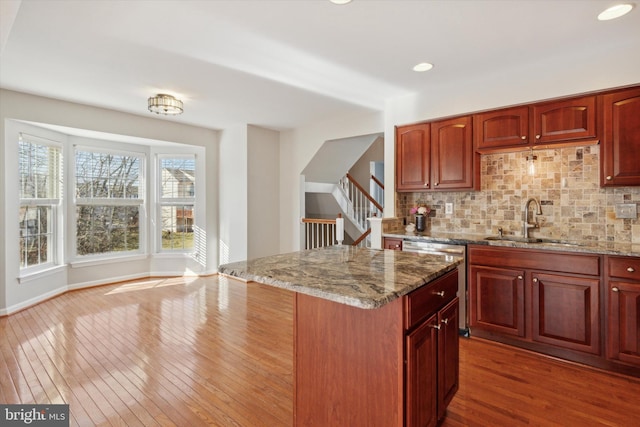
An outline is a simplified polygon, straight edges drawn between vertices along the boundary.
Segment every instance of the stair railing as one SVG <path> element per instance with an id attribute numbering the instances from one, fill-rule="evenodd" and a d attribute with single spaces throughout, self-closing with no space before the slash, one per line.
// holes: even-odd
<path id="1" fill-rule="evenodd" d="M 371 174 L 370 179 L 371 183 L 373 183 L 372 188 L 372 195 L 375 200 L 378 201 L 379 204 L 383 205 L 384 201 L 384 185 L 378 178 Z"/>
<path id="2" fill-rule="evenodd" d="M 363 231 L 368 229 L 367 218 L 374 216 L 382 217 L 383 208 L 381 204 L 376 201 L 348 172 L 344 177 L 340 179 L 338 184 L 347 197 L 350 203 L 346 213 Z"/>
<path id="3" fill-rule="evenodd" d="M 322 247 L 336 245 L 334 244 L 342 245 L 344 238 L 344 220 L 340 213 L 336 219 L 302 218 L 302 223 L 305 224 L 305 249 L 312 249 Z"/>

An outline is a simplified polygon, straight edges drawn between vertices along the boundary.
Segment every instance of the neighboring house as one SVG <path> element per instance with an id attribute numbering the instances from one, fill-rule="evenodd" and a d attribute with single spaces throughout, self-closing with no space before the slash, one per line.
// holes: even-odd
<path id="1" fill-rule="evenodd" d="M 164 167 L 161 172 L 162 188 L 162 198 L 180 198 L 193 197 L 195 194 L 195 175 L 193 170 L 187 170 L 180 168 L 170 168 Z M 173 232 L 193 232 L 194 217 L 192 208 L 185 207 L 176 209 L 173 214 L 176 218 L 163 218 L 163 230 L 167 230 Z"/>

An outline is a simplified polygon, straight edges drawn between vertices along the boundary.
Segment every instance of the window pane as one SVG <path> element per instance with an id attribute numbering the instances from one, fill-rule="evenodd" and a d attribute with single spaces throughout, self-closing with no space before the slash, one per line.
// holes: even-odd
<path id="1" fill-rule="evenodd" d="M 59 197 L 60 182 L 61 178 L 59 172 L 60 168 L 61 154 L 58 148 L 37 144 L 24 139 L 19 141 L 19 163 L 20 199 L 46 198 L 51 199 Z"/>
<path id="2" fill-rule="evenodd" d="M 19 210 L 20 220 L 20 262 L 21 268 L 42 264 L 51 261 L 51 255 L 49 242 L 52 240 L 52 208 L 48 206 L 31 207 L 21 206 Z"/>
<path id="3" fill-rule="evenodd" d="M 195 158 L 164 158 L 160 160 L 162 186 L 161 193 L 161 198 L 186 198 L 195 196 Z"/>
<path id="4" fill-rule="evenodd" d="M 126 251 L 139 251 L 139 206 L 116 206 L 82 205 L 77 207 L 77 255 L 86 255 Z"/>
<path id="5" fill-rule="evenodd" d="M 184 205 L 182 206 L 164 206 L 161 208 L 162 228 L 162 249 L 168 250 L 173 249 L 193 249 L 194 245 L 193 220 L 193 205 Z"/>
<path id="6" fill-rule="evenodd" d="M 116 155 L 96 152 L 76 151 L 76 193 L 79 198 L 138 198 L 140 194 L 140 173 L 141 157 L 129 155 Z"/>

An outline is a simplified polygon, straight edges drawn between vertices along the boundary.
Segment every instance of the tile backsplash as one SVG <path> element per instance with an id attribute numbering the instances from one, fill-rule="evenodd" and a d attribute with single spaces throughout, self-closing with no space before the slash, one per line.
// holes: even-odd
<path id="1" fill-rule="evenodd" d="M 396 204 L 396 214 L 407 222 L 415 222 L 408 210 L 418 202 L 425 202 L 432 210 L 429 220 L 429 230 L 439 232 L 461 232 L 493 235 L 501 227 L 505 234 L 522 236 L 523 206 L 531 196 L 541 202 L 543 215 L 537 217 L 540 229 L 530 229 L 531 236 L 570 240 L 599 240 L 640 243 L 640 219 L 616 219 L 614 205 L 621 203 L 640 203 L 640 187 L 601 188 L 599 184 L 599 145 L 536 150 L 535 175 L 530 177 L 527 172 L 526 152 L 504 153 L 483 155 L 481 159 L 481 191 L 463 192 L 397 193 Z M 453 203 L 453 214 L 445 214 L 445 203 Z"/>

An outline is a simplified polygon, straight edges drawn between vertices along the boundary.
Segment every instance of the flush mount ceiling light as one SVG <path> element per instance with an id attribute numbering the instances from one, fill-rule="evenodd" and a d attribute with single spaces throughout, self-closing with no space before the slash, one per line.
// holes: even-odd
<path id="1" fill-rule="evenodd" d="M 177 115 L 183 113 L 183 102 L 170 95 L 164 94 L 156 94 L 158 95 L 148 98 L 148 107 L 149 111 L 157 114 L 172 115 Z"/>
<path id="2" fill-rule="evenodd" d="M 433 64 L 427 62 L 423 62 L 418 64 L 413 67 L 413 70 L 417 72 L 422 72 L 430 70 L 433 68 Z"/>
<path id="3" fill-rule="evenodd" d="M 620 4 L 610 7 L 602 12 L 598 16 L 598 20 L 604 21 L 618 18 L 630 12 L 634 8 L 633 4 Z"/>
<path id="4" fill-rule="evenodd" d="M 351 2 L 353 0 L 330 0 L 330 2 L 335 4 L 340 5 L 346 4 Z"/>

